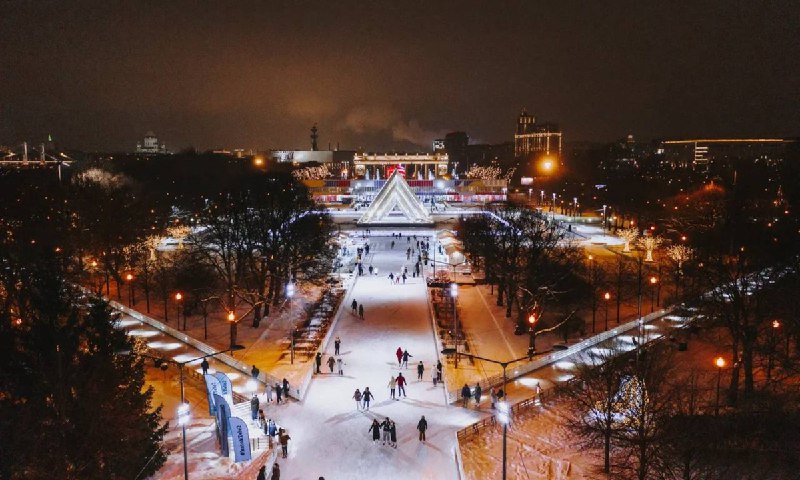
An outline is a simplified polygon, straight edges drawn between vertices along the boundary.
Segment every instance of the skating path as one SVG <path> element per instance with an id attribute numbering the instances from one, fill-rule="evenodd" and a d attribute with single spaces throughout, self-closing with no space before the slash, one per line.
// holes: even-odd
<path id="1" fill-rule="evenodd" d="M 369 240 L 371 251 L 366 263 L 378 268 L 378 275 L 360 277 L 345 303 L 349 306 L 354 298 L 365 307 L 365 320 L 358 319 L 347 307 L 338 322 L 334 335 L 341 337 L 345 376 L 326 373 L 315 376 L 304 402 L 292 404 L 274 411 L 278 421 L 288 427 L 291 437 L 288 459 L 279 459 L 283 479 L 315 479 L 322 475 L 327 479 L 457 479 L 458 475 L 454 454 L 455 442 L 454 432 L 480 418 L 480 413 L 446 405 L 442 386 L 434 387 L 430 381 L 430 370 L 437 359 L 423 278 L 408 278 L 406 284 L 392 285 L 387 278 L 389 272 L 398 273 L 406 262 L 406 250 L 412 243 L 406 242 L 405 233 L 402 239 L 372 236 Z M 381 420 L 387 416 L 397 423 L 398 449 L 372 442 L 368 429 L 373 418 Z M 408 380 L 407 398 L 390 400 L 387 385 L 391 375 L 397 375 L 400 370 Z M 363 390 L 367 385 L 376 397 L 369 411 L 358 411 L 352 396 L 356 388 Z M 424 414 L 429 424 L 427 444 L 418 442 L 416 424 Z M 398 369 L 395 353 L 398 346 L 408 350 L 412 356 L 406 369 Z M 426 368 L 424 381 L 417 381 L 415 365 L 421 360 Z M 397 243 L 393 250 L 389 245 L 393 239 Z M 333 345 L 322 359 L 333 353 Z"/>

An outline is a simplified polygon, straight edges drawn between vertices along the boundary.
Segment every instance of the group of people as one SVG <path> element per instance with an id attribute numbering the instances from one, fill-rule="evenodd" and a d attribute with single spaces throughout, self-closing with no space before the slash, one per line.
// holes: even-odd
<path id="1" fill-rule="evenodd" d="M 397 440 L 396 423 L 387 416 L 380 424 L 377 419 L 374 419 L 368 431 L 372 436 L 373 443 L 381 440 L 383 445 L 388 444 L 394 448 L 397 448 Z M 426 442 L 426 433 L 428 426 L 424 414 L 418 422 L 417 427 L 419 435 L 419 441 Z"/>
<path id="2" fill-rule="evenodd" d="M 365 387 L 363 393 L 358 389 L 356 389 L 352 397 L 356 402 L 357 410 L 369 410 L 370 402 L 374 399 L 374 395 L 372 393 L 369 389 L 369 387 Z"/>
<path id="3" fill-rule="evenodd" d="M 356 299 L 353 299 L 351 304 L 352 312 L 353 314 L 358 316 L 361 320 L 364 320 L 364 308 L 363 304 L 359 304 Z"/>
<path id="4" fill-rule="evenodd" d="M 332 375 L 334 372 L 334 367 L 336 367 L 339 375 L 343 375 L 343 369 L 344 363 L 342 358 L 336 352 L 333 356 L 331 354 L 326 362 Z M 321 373 L 322 357 L 322 352 L 317 352 L 315 359 L 315 373 L 319 374 Z"/>

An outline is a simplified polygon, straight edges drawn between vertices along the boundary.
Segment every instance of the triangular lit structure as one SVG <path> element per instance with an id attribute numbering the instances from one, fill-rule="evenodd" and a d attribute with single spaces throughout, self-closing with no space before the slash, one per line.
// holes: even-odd
<path id="1" fill-rule="evenodd" d="M 402 175 L 396 170 L 387 181 L 366 211 L 359 220 L 357 224 L 433 224 L 431 216 L 412 191 Z"/>

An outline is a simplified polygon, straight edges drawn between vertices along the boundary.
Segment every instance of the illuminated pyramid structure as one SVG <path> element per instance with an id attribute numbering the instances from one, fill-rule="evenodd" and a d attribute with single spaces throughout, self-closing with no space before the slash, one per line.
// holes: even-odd
<path id="1" fill-rule="evenodd" d="M 396 170 L 382 188 L 366 211 L 359 220 L 357 224 L 368 225 L 401 225 L 405 224 L 416 225 L 432 224 L 433 222 L 430 215 L 423 205 L 417 198 L 402 175 Z"/>

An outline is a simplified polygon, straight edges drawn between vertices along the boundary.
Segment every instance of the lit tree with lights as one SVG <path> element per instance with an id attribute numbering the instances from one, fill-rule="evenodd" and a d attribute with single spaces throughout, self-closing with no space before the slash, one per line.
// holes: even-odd
<path id="1" fill-rule="evenodd" d="M 684 276 L 683 267 L 684 263 L 692 259 L 694 255 L 694 249 L 682 244 L 676 244 L 668 247 L 666 251 L 668 257 L 672 262 L 674 266 L 674 273 L 676 296 L 678 295 L 678 289 L 680 285 L 680 279 Z"/>
<path id="2" fill-rule="evenodd" d="M 627 253 L 631 251 L 631 244 L 636 241 L 639 236 L 638 230 L 635 228 L 627 228 L 619 231 L 617 234 L 620 238 L 624 240 L 623 252 Z"/>
<path id="3" fill-rule="evenodd" d="M 663 237 L 652 235 L 654 236 L 646 236 L 640 237 L 639 242 L 640 246 L 644 249 L 646 253 L 644 261 L 647 262 L 654 262 L 653 255 L 654 250 L 658 248 L 663 242 Z"/>

